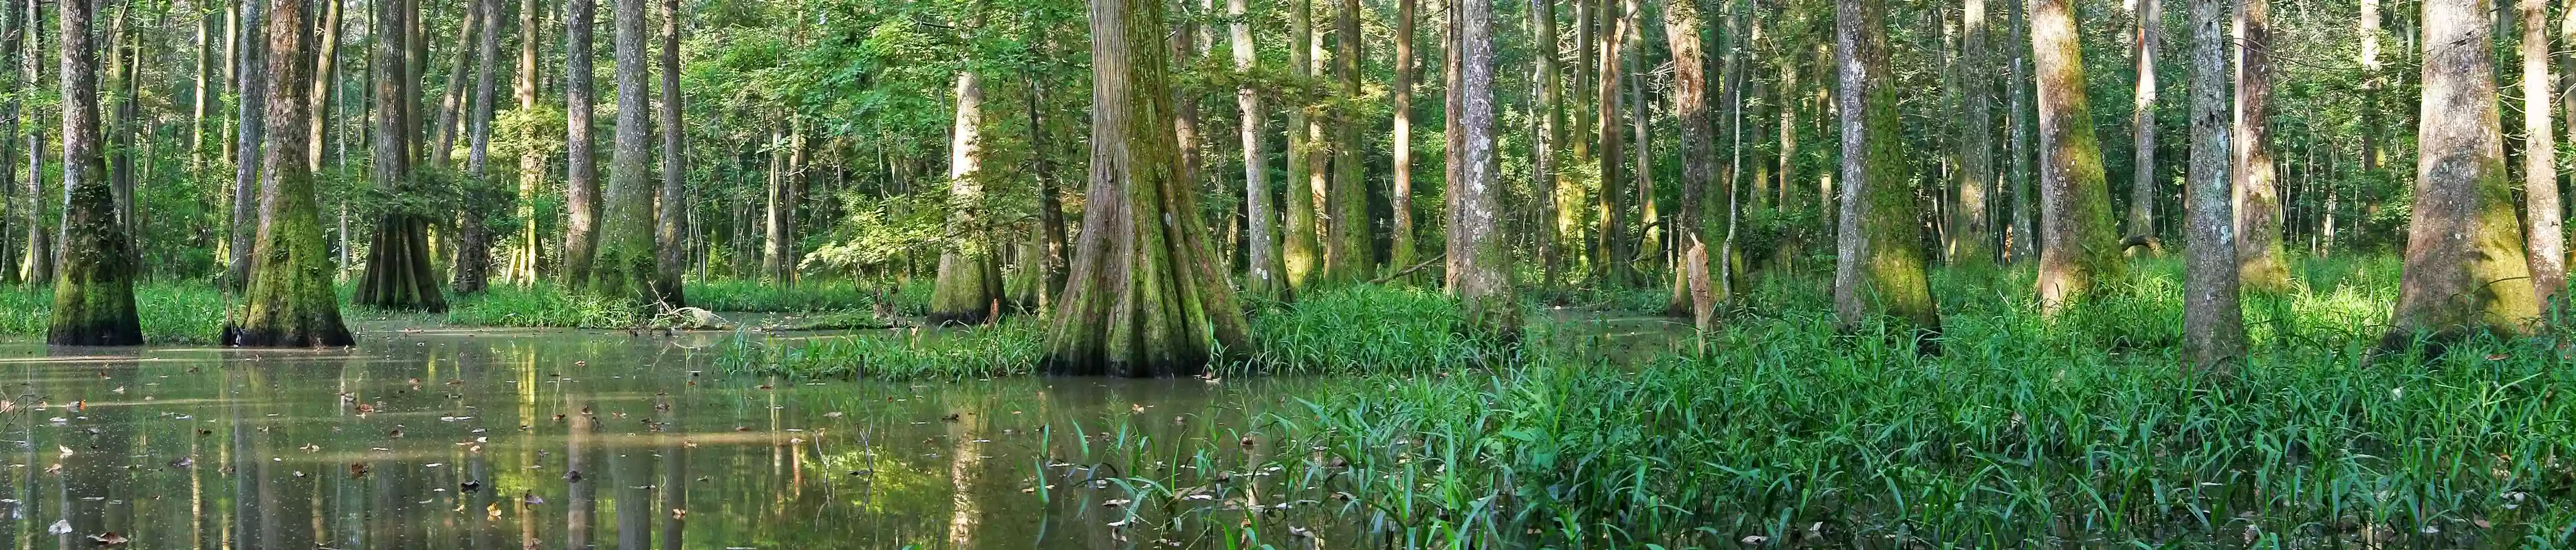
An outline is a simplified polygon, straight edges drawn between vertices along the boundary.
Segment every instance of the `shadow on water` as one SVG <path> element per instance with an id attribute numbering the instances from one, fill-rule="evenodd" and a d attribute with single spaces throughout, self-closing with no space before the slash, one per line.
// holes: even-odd
<path id="1" fill-rule="evenodd" d="M 1019 378 L 947 384 L 721 378 L 708 367 L 722 335 L 632 336 L 622 332 L 443 333 L 390 331 L 369 332 L 355 350 L 267 351 L 179 348 L 95 351 L 48 348 L 30 340 L 0 340 L 0 432 L 14 444 L 0 448 L 1 540 L 13 547 L 96 548 L 101 540 L 126 539 L 125 548 L 401 548 L 475 550 L 513 548 L 1062 548 L 1211 546 L 1212 529 L 1153 532 L 1132 519 L 1123 491 L 1069 458 L 1106 448 L 1109 437 L 1151 441 L 1174 456 L 1135 456 L 1160 468 L 1192 468 L 1181 448 L 1212 447 L 1247 455 L 1267 451 L 1230 442 L 1257 431 L 1245 421 L 1331 383 L 1318 380 L 1145 380 Z M 1262 540 L 1296 548 L 1287 534 L 1264 534 Z"/>

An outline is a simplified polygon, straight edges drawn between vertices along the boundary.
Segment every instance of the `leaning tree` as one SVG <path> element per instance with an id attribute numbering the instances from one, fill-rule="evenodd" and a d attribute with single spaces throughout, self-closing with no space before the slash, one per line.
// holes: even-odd
<path id="1" fill-rule="evenodd" d="M 1243 349 L 1248 329 L 1222 271 L 1209 259 L 1208 230 L 1200 216 L 1192 185 L 1178 174 L 1181 159 L 1173 129 L 1174 111 L 1164 40 L 1163 2 L 1152 0 L 1093 0 L 1090 4 L 1094 90 L 1091 173 L 1083 223 L 1060 308 L 1048 330 L 1044 364 L 1050 373 L 1072 375 L 1168 376 L 1197 374 L 1223 349 Z"/>

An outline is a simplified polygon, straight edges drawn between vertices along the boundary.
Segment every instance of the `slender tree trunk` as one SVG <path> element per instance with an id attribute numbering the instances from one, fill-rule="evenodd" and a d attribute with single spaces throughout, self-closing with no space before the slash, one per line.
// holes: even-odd
<path id="1" fill-rule="evenodd" d="M 2189 172 L 2186 179 L 2187 195 L 2185 265 L 2185 353 L 2196 369 L 2224 376 L 2244 357 L 2246 344 L 2239 297 L 2238 247 L 2234 241 L 2230 141 L 2228 97 L 2228 38 L 2221 24 L 2229 18 L 2231 0 L 2190 0 L 2191 127 Z"/>
<path id="2" fill-rule="evenodd" d="M 364 274 L 357 285 L 352 303 L 381 308 L 444 311 L 445 303 L 427 244 L 429 219 L 422 213 L 397 208 L 384 212 L 371 241 Z M 373 174 L 376 184 L 399 194 L 418 192 L 413 176 L 410 152 L 417 137 L 410 122 L 415 104 L 406 101 L 407 81 L 412 77 L 406 60 L 409 50 L 401 40 L 378 40 L 373 64 L 378 123 L 373 135 Z M 405 29 L 416 12 L 406 1 L 379 1 L 377 21 L 381 28 Z"/>
<path id="3" fill-rule="evenodd" d="M 563 255 L 564 274 L 569 286 L 577 286 L 590 279 L 590 270 L 597 244 L 600 201 L 596 169 L 593 157 L 592 121 L 593 111 L 592 81 L 594 74 L 591 49 L 595 0 L 567 0 L 565 61 L 567 75 L 564 82 L 568 132 L 566 144 L 568 170 L 565 195 L 567 216 L 566 243 Z"/>
<path id="4" fill-rule="evenodd" d="M 0 62 L 0 71 L 5 71 L 8 77 L 0 82 L 0 90 L 8 93 L 7 103 L 0 107 L 0 213 L 15 212 L 24 207 L 17 197 L 17 151 L 19 143 L 16 133 L 22 109 L 28 105 L 22 92 L 33 85 L 22 85 L 28 71 L 22 69 L 21 63 Z M 19 0 L 0 0 L 0 22 L 5 22 L 5 26 L 0 26 L 0 51 L 13 55 L 21 53 L 20 45 L 28 34 L 41 32 L 19 7 Z M 0 269 L 0 284 L 15 285 L 20 279 L 17 269 Z M 8 231 L 0 230 L 0 250 L 5 250 L 10 242 Z M 16 220 L 0 219 L 0 227 L 5 227 Z M 28 230 L 41 232 L 31 225 Z"/>
<path id="5" fill-rule="evenodd" d="M 687 230 L 686 216 L 691 203 L 686 197 L 685 101 L 680 88 L 680 50 L 682 26 L 682 10 L 680 0 L 662 0 L 664 17 L 660 58 L 661 99 L 659 107 L 660 130 L 662 139 L 661 179 L 659 197 L 659 226 L 655 237 L 661 250 L 656 294 L 663 303 L 676 307 L 686 304 L 682 275 L 687 258 L 686 235 Z"/>
<path id="6" fill-rule="evenodd" d="M 769 154 L 770 160 L 767 177 L 767 203 L 764 216 L 765 244 L 761 256 L 763 277 L 779 284 L 788 284 L 794 265 L 786 259 L 793 244 L 789 242 L 795 206 L 794 199 L 787 181 L 788 175 L 789 140 L 785 132 L 773 129 Z"/>
<path id="7" fill-rule="evenodd" d="M 139 345 L 143 342 L 132 294 L 132 272 L 129 235 L 116 217 L 114 195 L 101 148 L 97 50 L 93 39 L 94 7 L 89 1 L 57 1 L 61 40 L 59 50 L 64 171 L 63 253 L 57 268 L 53 306 L 46 343 L 50 345 Z"/>
<path id="8" fill-rule="evenodd" d="M 272 77 L 263 93 L 277 100 L 267 103 L 269 152 L 263 160 L 268 178 L 261 191 L 254 267 L 241 316 L 226 327 L 224 340 L 227 345 L 262 347 L 339 347 L 355 343 L 340 317 L 329 248 L 324 244 L 307 150 L 313 146 L 310 131 L 315 102 L 292 100 L 293 93 L 310 89 L 315 68 L 307 62 L 309 14 L 303 0 L 273 0 L 266 35 L 270 54 L 266 70 Z"/>
<path id="9" fill-rule="evenodd" d="M 957 72 L 954 118 L 950 144 L 949 203 L 953 208 L 946 220 L 947 245 L 939 261 L 935 290 L 930 303 L 929 321 L 936 326 L 952 323 L 970 325 L 996 321 L 1002 295 L 995 251 L 978 219 L 982 211 L 983 187 L 979 174 L 983 161 L 981 132 L 983 93 L 978 75 L 969 70 Z"/>
<path id="10" fill-rule="evenodd" d="M 1704 241 L 1700 217 L 1704 195 L 1713 175 L 1712 129 L 1707 113 L 1708 78 L 1706 72 L 1706 57 L 1700 44 L 1701 22 L 1698 6 L 1691 2 L 1673 2 L 1666 5 L 1663 15 L 1667 41 L 1674 65 L 1672 80 L 1676 120 L 1679 126 L 1682 163 L 1679 210 L 1674 218 L 1676 240 L 1684 247 Z M 1669 316 L 1685 316 L 1693 313 L 1693 303 L 1686 275 L 1693 269 L 1705 270 L 1705 266 L 1685 266 L 1676 270 L 1672 296 L 1664 313 Z M 1737 65 L 1731 42 L 1736 36 L 1730 29 L 1721 42 L 1726 57 L 1720 79 L 1731 78 Z M 1738 107 L 1730 102 L 1726 107 L 1731 114 Z M 1727 10 L 1733 9 L 1730 1 Z"/>
<path id="11" fill-rule="evenodd" d="M 1300 100 L 1297 108 L 1289 110 L 1287 124 L 1287 189 L 1283 262 L 1288 285 L 1293 290 L 1302 290 L 1313 281 L 1322 266 L 1318 233 L 1321 229 L 1317 215 L 1313 182 L 1321 176 L 1314 167 L 1321 157 L 1315 137 L 1319 134 L 1318 112 L 1312 100 Z M 1316 38 L 1312 24 L 1312 0 L 1291 0 L 1295 7 L 1289 11 L 1292 35 L 1290 75 L 1296 79 L 1312 78 Z"/>
<path id="12" fill-rule="evenodd" d="M 1454 0 L 1458 18 L 1457 48 L 1461 50 L 1460 77 L 1464 110 L 1456 115 L 1460 120 L 1463 157 L 1452 161 L 1461 163 L 1463 180 L 1449 181 L 1449 194 L 1455 196 L 1456 211 L 1447 232 L 1448 292 L 1458 298 L 1471 332 L 1507 341 L 1518 337 L 1520 303 L 1514 298 L 1511 271 L 1514 267 L 1508 240 L 1502 233 L 1502 183 L 1496 172 L 1495 151 L 1493 0 Z"/>
<path id="13" fill-rule="evenodd" d="M 483 206 L 498 202 L 498 193 L 490 182 L 487 169 L 494 102 L 496 98 L 494 72 L 499 60 L 500 35 L 502 31 L 500 0 L 470 0 L 481 13 L 480 20 L 482 25 L 476 47 L 477 67 L 465 122 L 469 144 L 466 174 L 471 183 L 468 188 L 469 206 L 462 213 L 457 233 L 454 271 L 450 287 L 460 294 L 481 292 L 487 288 L 492 264 L 492 232 L 488 226 Z"/>
<path id="14" fill-rule="evenodd" d="M 2009 175 L 2006 182 L 2011 189 L 2010 220 L 2007 231 L 2004 254 L 2008 261 L 2019 263 L 2036 257 L 2039 244 L 2032 211 L 2034 191 L 2032 184 L 2035 132 L 2031 95 L 2029 24 L 2024 15 L 2025 1 L 2007 1 L 2012 37 L 2008 42 L 2012 53 L 2004 85 L 2008 86 L 2006 128 L 2008 134 Z"/>
<path id="15" fill-rule="evenodd" d="M 46 223 L 44 193 L 45 123 L 28 123 L 25 138 L 28 171 L 22 208 L 18 209 L 29 237 L 21 265 L 21 279 L 31 287 L 52 284 L 54 272 L 54 250 Z M 42 72 L 44 21 L 39 0 L 24 0 L 26 27 L 26 48 L 19 60 L 25 84 L 17 90 L 22 94 L 35 92 L 42 87 Z M 29 102 L 27 119 L 41 121 L 39 107 Z"/>
<path id="16" fill-rule="evenodd" d="M 458 131 L 458 122 L 468 99 L 466 80 L 469 76 L 476 44 L 476 35 L 479 30 L 482 11 L 471 4 L 474 0 L 465 0 L 469 3 L 458 29 L 457 40 L 450 59 L 449 70 L 436 112 L 428 154 L 431 165 L 444 168 L 451 165 L 453 148 Z"/>
<path id="17" fill-rule="evenodd" d="M 2279 189 L 2280 179 L 2271 149 L 2270 103 L 2273 85 L 2273 52 L 2271 48 L 2269 0 L 2240 0 L 2237 9 L 2238 56 L 2236 95 L 2236 122 L 2233 149 L 2236 159 L 2233 194 L 2241 283 L 2256 292 L 2277 293 L 2290 291 L 2288 273 L 2282 248 L 2282 209 Z"/>
<path id="18" fill-rule="evenodd" d="M 1366 122 L 1359 112 L 1351 109 L 1337 109 L 1332 113 L 1337 132 L 1333 145 L 1333 171 L 1327 213 L 1331 225 L 1326 250 L 1327 270 L 1336 281 L 1353 282 L 1366 279 L 1373 270 L 1374 250 L 1368 208 L 1368 191 L 1364 177 Z M 1359 19 L 1360 0 L 1340 0 L 1341 8 L 1337 11 L 1334 61 L 1341 97 L 1356 99 L 1361 95 L 1360 64 L 1362 53 Z"/>
<path id="19" fill-rule="evenodd" d="M 2381 93 L 2386 85 L 2380 58 L 2380 45 L 2382 0 L 2361 0 L 2358 27 L 2358 60 L 2362 70 L 2362 95 L 2360 103 L 2362 169 L 2365 175 L 2377 175 L 2384 161 L 2384 147 L 2381 134 L 2385 131 Z"/>
<path id="20" fill-rule="evenodd" d="M 2156 164 L 2157 132 L 2156 106 L 2158 81 L 2156 64 L 2163 33 L 2162 0 L 2138 0 L 2138 10 L 2135 49 L 2136 75 L 2132 116 L 2134 161 L 2130 197 L 2125 219 L 2124 246 L 2147 246 L 2153 254 L 2161 254 L 2161 246 L 2157 241 L 2154 203 L 2160 183 Z"/>
<path id="21" fill-rule="evenodd" d="M 209 6 L 202 5 L 195 8 L 199 13 L 196 31 L 194 59 L 195 79 L 191 98 L 189 156 L 188 168 L 192 177 L 202 177 L 202 170 L 206 167 L 205 154 L 208 125 L 212 122 L 210 117 L 214 112 L 218 85 L 214 83 L 214 25 L 215 17 Z M 0 51 L 15 51 L 14 46 Z M 13 18 L 16 10 L 11 9 Z"/>
<path id="22" fill-rule="evenodd" d="M 2071 0 L 2035 0 L 2031 39 L 2038 71 L 2038 125 L 2045 157 L 2040 174 L 2040 264 L 2037 285 L 2042 311 L 2052 315 L 2094 291 L 2098 282 L 2119 280 L 2125 275 L 2109 213 L 2107 184 L 2093 127 Z"/>
<path id="23" fill-rule="evenodd" d="M 1533 140 L 1532 162 L 1538 178 L 1537 187 L 1545 195 L 1546 207 L 1552 215 L 1553 231 L 1549 236 L 1539 237 L 1544 276 L 1543 289 L 1558 289 L 1559 278 L 1565 270 L 1567 252 L 1580 249 L 1579 187 L 1567 184 L 1560 174 L 1558 150 L 1566 141 L 1565 106 L 1559 63 L 1558 38 L 1556 32 L 1556 0 L 1530 0 L 1533 30 L 1537 44 L 1535 73 L 1538 115 L 1540 127 L 1539 135 Z"/>
<path id="24" fill-rule="evenodd" d="M 311 82 L 308 115 L 306 167 L 308 174 L 320 172 L 323 168 L 326 137 L 325 131 L 335 90 L 335 80 L 338 70 L 338 49 L 343 23 L 342 0 L 320 0 L 323 9 L 320 34 L 313 46 L 318 48 L 316 59 L 318 65 L 308 77 Z"/>
<path id="25" fill-rule="evenodd" d="M 2512 185 L 2504 174 L 2489 17 L 2491 4 L 2486 0 L 2428 0 L 2423 3 L 2424 50 L 2417 172 L 2404 266 L 2390 332 L 2382 342 L 2382 349 L 2402 348 L 2424 336 L 2447 342 L 2481 330 L 2522 335 L 2540 311 L 2531 286 L 2514 282 L 2530 276 L 2520 225 L 2513 212 Z"/>
<path id="26" fill-rule="evenodd" d="M 1630 17 L 1601 14 L 1601 38 L 1598 43 L 1596 78 L 1596 133 L 1600 142 L 1597 159 L 1600 178 L 1595 207 L 1598 222 L 1594 242 L 1596 278 L 1611 287 L 1624 287 L 1632 282 L 1621 215 L 1624 207 L 1620 200 L 1618 186 L 1627 179 L 1622 172 L 1627 160 L 1623 156 L 1620 111 L 1621 59 Z M 1634 11 L 1636 0 L 1626 0 L 1626 11 Z M 1601 0 L 1601 9 L 1608 10 L 1612 0 Z"/>
<path id="27" fill-rule="evenodd" d="M 1418 0 L 1399 0 L 1394 43 L 1394 65 L 1393 88 L 1389 91 L 1393 114 L 1391 147 L 1392 165 L 1392 184 L 1389 196 L 1391 205 L 1391 233 L 1388 265 L 1395 269 L 1410 267 L 1416 262 L 1416 245 L 1414 241 L 1414 222 L 1411 210 L 1412 178 L 1412 92 L 1417 72 L 1415 58 L 1415 21 L 1418 16 Z M 1456 114 L 1444 110 L 1444 118 L 1456 118 Z M 1444 164 L 1451 163 L 1452 159 L 1444 158 Z"/>
<path id="28" fill-rule="evenodd" d="M 1267 298 L 1282 296 L 1286 290 L 1273 232 L 1277 216 L 1273 212 L 1265 162 L 1266 150 L 1261 137 L 1267 132 L 1260 94 L 1252 75 L 1258 64 L 1247 0 L 1227 0 L 1232 61 L 1238 77 L 1243 79 L 1236 92 L 1245 180 L 1247 261 L 1246 290 L 1252 297 Z M 1044 151 L 1038 151 L 1037 156 L 1044 157 Z"/>
<path id="29" fill-rule="evenodd" d="M 266 75 L 261 44 L 247 33 L 237 33 L 237 67 L 233 90 L 240 91 L 237 102 L 238 122 L 234 135 L 235 178 L 232 186 L 229 228 L 227 286 L 234 289 L 245 288 L 250 267 L 257 182 L 261 151 L 259 136 L 265 135 L 263 94 L 249 91 L 265 89 Z M 241 28 L 254 29 L 261 27 L 261 0 L 238 0 Z"/>
<path id="30" fill-rule="evenodd" d="M 1638 53 L 1624 58 L 1626 105 L 1629 111 L 1628 121 L 1631 140 L 1627 149 L 1633 163 L 1630 173 L 1635 183 L 1631 192 L 1637 212 L 1633 251 L 1626 256 L 1633 262 L 1655 260 L 1663 257 L 1661 246 L 1663 224 L 1655 191 L 1655 180 L 1653 176 L 1651 118 L 1648 108 L 1651 102 L 1644 93 L 1652 76 L 1639 66 L 1644 55 L 1647 29 L 1639 25 L 1644 18 L 1642 8 L 1627 18 Z M 1726 184 L 1732 186 L 1732 180 L 1726 180 Z"/>
<path id="31" fill-rule="evenodd" d="M 134 1 L 121 1 L 110 24 L 108 54 L 109 82 L 114 88 L 109 105 L 111 120 L 105 127 L 108 143 L 105 151 L 109 160 L 109 179 L 115 202 L 116 219 L 129 238 L 129 265 L 133 270 L 129 277 L 140 279 L 149 275 L 147 264 L 141 261 L 142 243 L 137 239 L 141 234 L 141 221 L 137 212 L 136 173 L 134 158 L 136 148 L 135 134 L 140 130 L 136 120 L 136 77 L 139 73 L 139 41 L 132 29 Z"/>
<path id="32" fill-rule="evenodd" d="M 2519 0 L 2524 103 L 2523 130 L 2527 140 L 2523 149 L 2526 219 L 2528 224 L 2527 253 L 2538 302 L 2545 307 L 2558 304 L 2558 295 L 2566 289 L 2563 215 L 2560 203 L 2556 149 L 2551 118 L 2553 81 L 2550 68 L 2552 47 L 2547 24 L 2546 0 Z"/>
<path id="33" fill-rule="evenodd" d="M 1029 90 L 1032 158 L 1039 189 L 1037 200 L 1038 212 L 1041 280 L 1044 284 L 1039 290 L 1037 304 L 1039 310 L 1052 311 L 1053 302 L 1062 288 L 1067 263 L 1066 230 L 1058 178 L 1051 162 L 1051 132 L 1041 115 L 1048 103 L 1044 88 L 1039 85 L 1035 73 L 1025 75 L 1025 88 Z"/>
<path id="34" fill-rule="evenodd" d="M 586 283 L 577 286 L 589 294 L 627 301 L 640 306 L 658 300 L 653 288 L 660 270 L 654 235 L 656 229 L 650 112 L 651 94 L 646 78 L 650 63 L 645 52 L 647 8 L 646 0 L 614 0 L 612 6 L 614 82 L 617 90 L 610 173 L 605 199 L 605 216 Z"/>
<path id="35" fill-rule="evenodd" d="M 535 202 L 546 172 L 546 160 L 534 147 L 522 147 L 519 159 L 517 208 L 523 227 L 518 249 L 515 253 L 513 273 L 509 277 L 512 283 L 524 288 L 535 284 L 542 255 L 541 221 L 535 207 Z M 542 37 L 537 15 L 541 10 L 540 0 L 520 0 L 519 19 L 520 38 L 519 65 L 513 89 L 518 108 L 523 112 L 533 112 L 538 106 L 538 76 L 542 71 L 536 51 Z M 540 138 L 533 125 L 525 125 L 518 136 L 521 143 L 530 143 Z"/>
<path id="36" fill-rule="evenodd" d="M 1936 351 L 1942 322 L 1929 290 L 1921 236 L 1900 132 L 1895 91 L 1889 75 L 1884 0 L 1836 0 L 1836 35 L 1837 95 L 1842 154 L 1841 172 L 1844 190 L 1840 202 L 1834 301 L 1841 332 L 1861 332 L 1869 321 L 1883 317 L 1891 323 L 1902 323 L 1919 351 Z"/>
<path id="37" fill-rule="evenodd" d="M 1206 228 L 1197 213 L 1194 190 L 1170 172 L 1180 161 L 1171 123 L 1172 112 L 1161 1 L 1095 0 L 1090 8 L 1094 86 L 1091 180 L 1081 238 L 1076 242 L 1071 274 L 1060 310 L 1049 324 L 1044 362 L 1048 372 L 1063 375 L 1178 376 L 1198 374 L 1221 350 L 1240 350 L 1247 343 L 1246 326 L 1220 267 L 1209 260 Z"/>

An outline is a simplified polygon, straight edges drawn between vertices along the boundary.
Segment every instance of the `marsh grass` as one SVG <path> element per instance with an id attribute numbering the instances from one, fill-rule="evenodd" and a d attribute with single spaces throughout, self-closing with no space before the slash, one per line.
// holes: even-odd
<path id="1" fill-rule="evenodd" d="M 1435 289 L 1356 285 L 1311 292 L 1294 302 L 1257 312 L 1249 319 L 1255 345 L 1241 361 L 1220 367 L 1220 372 L 1253 372 L 1269 374 L 1342 375 L 1385 373 L 1421 374 L 1508 363 L 1510 349 L 1498 342 L 1465 334 L 1465 321 L 1455 302 Z"/>
<path id="2" fill-rule="evenodd" d="M 1043 324 L 1029 318 L 1012 317 L 999 324 L 972 328 L 880 330 L 851 335 L 777 338 L 740 331 L 721 348 L 716 363 L 721 372 L 738 375 L 771 375 L 798 378 L 859 378 L 909 380 L 962 380 L 1034 374 L 1040 358 Z"/>
<path id="3" fill-rule="evenodd" d="M 789 287 L 753 280 L 726 279 L 691 283 L 685 291 L 692 306 L 720 312 L 803 313 L 873 310 L 882 297 L 897 314 L 918 316 L 925 312 L 931 288 L 929 280 L 918 279 L 906 282 L 837 280 L 805 282 Z"/>
<path id="4" fill-rule="evenodd" d="M 1232 453 L 1232 437 L 1153 443 L 1161 447 L 1085 446 L 1086 460 L 1130 466 L 1121 486 L 1172 511 L 1156 520 L 1232 537 L 1241 507 L 1188 501 L 1185 489 L 1222 483 L 1200 472 L 1272 471 L 1295 483 L 1263 495 L 1270 502 L 1306 502 L 1339 511 L 1342 521 L 1405 546 L 1700 547 L 1731 545 L 2038 547 L 2304 546 L 2567 547 L 2576 539 L 2576 414 L 2576 369 L 2553 339 L 2474 339 L 2435 359 L 2417 353 L 2371 356 L 2393 294 L 2393 264 L 2369 261 L 2305 266 L 2324 273 L 2293 294 L 2249 299 L 2246 314 L 2258 347 L 2230 381 L 2188 374 L 2172 349 L 2179 336 L 2178 269 L 2153 260 L 2130 282 L 2052 322 L 2028 307 L 2027 272 L 1941 273 L 1934 280 L 1947 315 L 1943 355 L 1920 357 L 1882 327 L 1839 335 L 1817 286 L 1787 278 L 1757 286 L 1705 349 L 1625 366 L 1545 347 L 1523 351 L 1517 367 L 1428 376 L 1371 375 L 1265 416 L 1254 427 L 1272 453 Z M 1213 467 L 1155 470 L 1136 460 L 1174 461 L 1184 457 L 1220 457 Z"/>
<path id="5" fill-rule="evenodd" d="M 196 282 L 138 283 L 134 290 L 136 309 L 145 341 L 149 344 L 203 345 L 213 343 L 221 330 L 225 314 L 222 297 L 213 286 Z M 52 287 L 17 286 L 0 290 L 0 334 L 43 336 L 47 331 L 54 295 Z"/>
<path id="6" fill-rule="evenodd" d="M 637 327 L 647 320 L 632 305 L 622 300 L 572 293 L 550 284 L 526 288 L 494 286 L 481 293 L 450 297 L 450 307 L 444 319 L 447 324 L 463 326 L 530 328 L 536 327 L 614 329 Z"/>

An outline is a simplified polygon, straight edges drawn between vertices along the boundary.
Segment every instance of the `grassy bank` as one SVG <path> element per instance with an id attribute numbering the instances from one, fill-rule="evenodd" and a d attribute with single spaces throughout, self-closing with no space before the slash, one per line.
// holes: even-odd
<path id="1" fill-rule="evenodd" d="M 421 322 L 484 327 L 626 328 L 652 322 L 611 301 L 574 294 L 548 284 L 530 288 L 498 286 L 474 295 L 448 295 L 450 311 L 444 315 L 420 317 Z M 881 294 L 895 312 L 919 311 L 927 298 L 927 283 L 906 286 L 838 281 L 809 283 L 786 289 L 766 288 L 755 282 L 716 281 L 690 284 L 687 291 L 697 307 L 724 312 L 782 312 L 805 313 L 872 312 L 879 295 L 871 288 L 900 288 Z M 224 323 L 227 296 L 210 283 L 192 282 L 144 282 L 135 288 L 136 305 L 147 343 L 153 344 L 214 344 Z M 0 334 L 41 335 L 46 331 L 52 305 L 52 287 L 0 287 Z M 344 315 L 353 320 L 403 314 L 353 307 L 348 303 L 350 287 L 342 285 L 340 293 Z"/>
<path id="2" fill-rule="evenodd" d="M 1292 486 L 1260 495 L 1268 501 L 1320 503 L 1353 518 L 1381 517 L 1400 538 L 1426 545 L 1516 543 L 1563 547 L 1774 545 L 1909 547 L 2313 546 L 2562 547 L 2576 541 L 2575 368 L 2547 339 L 2474 341 L 2437 360 L 2416 355 L 2370 356 L 2394 295 L 2393 263 L 2303 262 L 2306 286 L 2295 294 L 2249 299 L 2247 317 L 2259 344 L 2236 381 L 2222 384 L 2184 375 L 2173 349 L 2180 336 L 2178 275 L 2170 263 L 2148 262 L 2136 285 L 2051 322 L 2028 307 L 2028 272 L 1941 273 L 1934 280 L 1947 315 L 1945 355 L 1920 358 L 1882 331 L 1837 335 L 1820 288 L 1806 281 L 1767 280 L 1702 352 L 1616 366 L 1545 348 L 1527 351 L 1518 367 L 1441 376 L 1374 375 L 1270 417 L 1257 428 L 1278 452 L 1239 452 L 1232 438 L 1120 442 L 1092 460 L 1215 458 L 1213 466 L 1184 471 L 1127 463 L 1122 484 L 1173 505 L 1151 520 L 1227 532 L 1241 512 L 1190 502 L 1230 472 L 1273 472 Z"/>
<path id="3" fill-rule="evenodd" d="M 219 293 L 211 285 L 184 283 L 142 283 L 134 288 L 137 313 L 146 342 L 152 344 L 193 345 L 213 343 L 221 330 L 225 313 Z M 50 320 L 54 296 L 52 286 L 19 286 L 0 289 L 0 334 L 43 336 Z"/>

